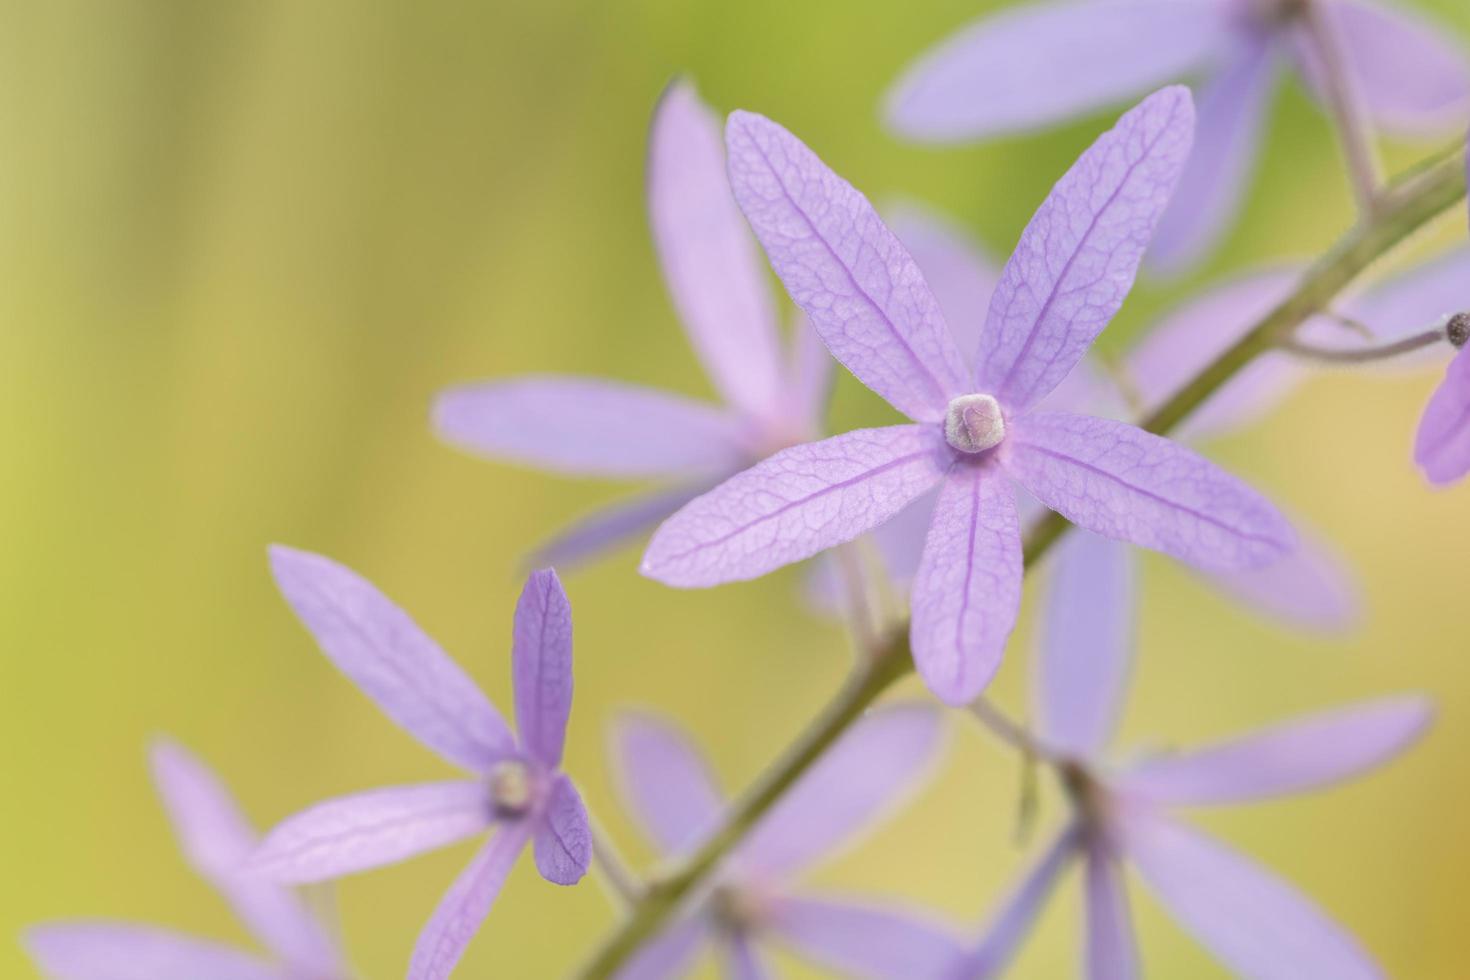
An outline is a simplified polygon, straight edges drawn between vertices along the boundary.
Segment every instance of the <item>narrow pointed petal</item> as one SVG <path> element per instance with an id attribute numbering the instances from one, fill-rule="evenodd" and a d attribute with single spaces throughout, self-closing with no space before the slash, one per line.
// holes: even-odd
<path id="1" fill-rule="evenodd" d="M 1010 451 L 1005 460 L 1009 473 L 1048 506 L 1082 527 L 1111 538 L 1158 550 L 1207 570 L 1260 567 L 1278 559 L 1295 547 L 1293 530 L 1277 510 L 1259 494 L 1202 457 L 1170 441 L 1123 423 L 1077 415 L 1037 414 L 1015 421 L 1007 445 Z"/>
<path id="2" fill-rule="evenodd" d="M 553 769 L 560 765 L 573 693 L 573 629 L 570 603 L 555 571 L 544 569 L 531 574 L 519 598 L 514 615 L 512 650 L 515 706 L 521 744 L 534 758 Z"/>
<path id="3" fill-rule="evenodd" d="M 1083 760 L 1096 757 L 1113 735 L 1130 677 L 1134 653 L 1137 597 L 1135 565 L 1128 545 L 1080 530 L 1059 543 L 1046 598 L 1038 662 L 1038 732 L 1048 747 L 1064 755 Z"/>
<path id="4" fill-rule="evenodd" d="M 285 820 L 271 831 L 250 860 L 250 870 L 277 881 L 291 883 L 317 882 L 390 864 L 449 844 L 488 829 L 494 818 L 487 788 L 479 782 L 462 781 L 384 788 L 326 801 Z"/>
<path id="5" fill-rule="evenodd" d="M 953 222 L 917 205 L 904 204 L 887 210 L 888 224 L 910 252 L 934 294 L 965 361 L 973 369 L 980 336 L 1000 271 L 963 229 Z"/>
<path id="6" fill-rule="evenodd" d="M 335 944 L 301 899 L 290 890 L 248 872 L 244 865 L 258 846 L 258 838 L 227 789 L 201 761 L 175 742 L 160 738 L 151 748 L 150 759 L 155 782 L 188 862 L 226 897 L 239 917 L 278 959 L 303 973 L 326 976 L 341 971 L 342 965 Z"/>
<path id="7" fill-rule="evenodd" d="M 1195 115 L 1188 89 L 1174 85 L 1148 97 L 1099 138 L 1060 179 L 1023 232 L 994 293 L 977 353 L 977 390 L 994 394 L 1011 413 L 1023 412 L 1041 400 L 1067 376 L 1120 307 L 1133 284 L 1141 258 L 1190 153 Z"/>
<path id="8" fill-rule="evenodd" d="M 847 900 L 786 897 L 781 899 L 767 928 L 772 935 L 794 948 L 802 957 L 841 976 L 879 980 L 901 977 L 911 980 L 953 980 L 953 971 L 961 955 L 961 946 L 953 930 L 931 916 L 895 907 L 855 904 Z"/>
<path id="9" fill-rule="evenodd" d="M 823 431 L 822 421 L 827 414 L 836 363 L 814 327 L 804 313 L 798 312 L 793 327 L 793 333 L 789 390 L 789 406 L 786 415 L 789 427 L 796 432 L 809 431 L 812 437 L 818 435 Z"/>
<path id="10" fill-rule="evenodd" d="M 278 588 L 329 659 L 403 729 L 451 762 L 474 771 L 484 771 L 514 750 L 514 739 L 500 715 L 459 666 L 399 607 L 358 574 L 328 558 L 277 545 L 270 548 L 271 566 Z"/>
<path id="11" fill-rule="evenodd" d="M 1451 362 L 1440 385 L 1433 394 L 1420 421 L 1415 441 L 1414 456 L 1429 482 L 1437 486 L 1445 486 L 1458 481 L 1470 472 L 1470 345 L 1459 352 Z"/>
<path id="12" fill-rule="evenodd" d="M 883 223 L 865 197 L 825 165 L 811 150 L 778 124 L 751 112 L 733 112 L 726 128 L 730 175 L 735 197 L 777 273 L 795 302 L 803 309 L 834 356 L 861 381 L 901 411 L 917 421 L 939 421 L 950 399 L 968 390 L 966 364 L 949 333 L 939 306 L 909 253 Z"/>
<path id="13" fill-rule="evenodd" d="M 1149 888 L 1179 924 L 1234 972 L 1252 980 L 1299 980 L 1306 977 L 1330 977 L 1334 980 L 1376 980 L 1384 975 L 1354 939 L 1291 886 L 1225 846 L 1171 820 L 1139 812 L 1124 823 L 1126 850 Z"/>
<path id="14" fill-rule="evenodd" d="M 745 423 L 734 415 L 706 403 L 651 389 L 598 379 L 563 376 L 533 376 L 458 386 L 439 393 L 433 408 L 433 428 L 441 440 L 472 454 L 559 473 L 624 478 L 688 475 L 735 466 L 745 453 Z"/>
<path id="15" fill-rule="evenodd" d="M 664 854 L 677 857 L 697 846 L 718 823 L 726 805 L 703 757 L 678 727 L 644 712 L 624 712 L 618 717 L 612 730 L 615 784 L 625 807 Z"/>
<path id="16" fill-rule="evenodd" d="M 1356 74 L 1358 94 L 1367 113 L 1376 123 L 1393 132 L 1415 135 L 1440 135 L 1470 122 L 1470 64 L 1456 40 L 1455 32 L 1404 5 L 1390 6 L 1353 0 L 1331 0 L 1323 6 L 1334 19 L 1348 68 Z M 1300 62 L 1311 89 L 1324 99 L 1324 75 L 1318 59 L 1307 53 Z"/>
<path id="17" fill-rule="evenodd" d="M 725 980 L 776 980 L 777 974 L 749 936 L 738 934 L 730 937 L 720 948 Z"/>
<path id="18" fill-rule="evenodd" d="M 709 489 L 709 485 L 702 482 L 694 485 L 682 484 L 663 491 L 639 494 L 596 511 L 580 520 L 541 545 L 526 559 L 525 564 L 531 567 L 560 567 L 563 571 L 618 548 L 649 533 L 661 522 L 695 497 Z"/>
<path id="19" fill-rule="evenodd" d="M 255 957 L 223 945 L 149 927 L 110 922 L 81 920 L 44 925 L 28 929 L 21 940 L 28 954 L 45 976 L 57 980 L 264 980 L 289 980 L 287 973 Z"/>
<path id="20" fill-rule="evenodd" d="M 1139 957 L 1121 870 L 1099 846 L 1092 846 L 1088 851 L 1085 863 L 1085 910 L 1086 916 L 1085 975 L 1088 980 L 1132 980 L 1140 975 Z"/>
<path id="21" fill-rule="evenodd" d="M 841 738 L 758 824 L 736 853 L 735 862 L 742 868 L 787 879 L 838 851 L 905 802 L 930 777 L 944 738 L 944 717 L 933 705 L 906 703 L 875 709 Z"/>
<path id="22" fill-rule="evenodd" d="M 507 825 L 495 834 L 458 878 L 444 897 L 418 939 L 409 965 L 408 980 L 447 980 L 491 909 L 511 869 L 526 843 L 528 828 L 522 822 Z"/>
<path id="23" fill-rule="evenodd" d="M 1254 610 L 1293 626 L 1329 633 L 1344 633 L 1360 624 L 1364 603 L 1361 588 L 1344 557 L 1326 541 L 1308 530 L 1300 530 L 1296 548 L 1280 560 L 1262 568 L 1243 571 L 1205 573 L 1216 587 Z"/>
<path id="24" fill-rule="evenodd" d="M 1121 792 L 1166 805 L 1215 805 L 1246 802 L 1310 791 L 1355 777 L 1394 759 L 1422 736 L 1432 722 L 1433 708 L 1425 698 L 1404 696 L 1388 698 L 1313 715 L 1239 738 L 1199 749 L 1148 759 L 1133 767 L 1119 782 Z"/>
<path id="25" fill-rule="evenodd" d="M 895 133 L 915 140 L 949 142 L 1038 129 L 1119 103 L 1186 75 L 1217 56 L 1229 35 L 1226 4 L 1204 0 L 1183 3 L 1172 0 L 1066 0 L 1032 4 L 980 19 L 926 53 L 890 90 L 883 110 L 888 125 Z"/>
<path id="26" fill-rule="evenodd" d="M 592 855 L 591 832 L 585 807 L 575 787 L 565 775 L 557 774 L 553 779 L 544 815 L 534 833 L 534 853 L 536 864 L 543 878 L 557 885 L 572 885 L 580 881 L 589 868 Z"/>
<path id="27" fill-rule="evenodd" d="M 1237 218 L 1243 193 L 1256 165 L 1267 106 L 1279 75 L 1274 48 L 1263 40 L 1253 38 L 1232 54 L 1222 71 L 1205 84 L 1198 99 L 1198 127 L 1194 150 L 1147 254 L 1151 269 L 1180 273 L 1209 253 Z"/>
<path id="28" fill-rule="evenodd" d="M 956 970 L 956 980 L 992 980 L 1003 975 L 1010 965 L 1025 937 L 1033 927 L 1061 875 L 1078 855 L 1082 837 L 1077 826 L 1067 826 L 1050 844 L 1039 859 L 1004 900 L 987 923 L 978 948 L 965 958 L 963 968 Z"/>
<path id="29" fill-rule="evenodd" d="M 939 481 L 953 457 L 936 425 L 906 425 L 857 431 L 781 451 L 689 503 L 656 531 L 640 567 L 644 575 L 678 587 L 701 587 L 754 578 L 847 541 L 884 522 Z"/>
<path id="30" fill-rule="evenodd" d="M 655 113 L 650 138 L 648 164 L 648 199 L 653 237 L 671 297 L 700 360 L 726 402 L 757 418 L 769 416 L 779 401 L 783 378 L 776 315 L 758 252 L 730 191 L 719 119 L 701 101 L 693 85 L 682 79 L 668 87 Z"/>
<path id="31" fill-rule="evenodd" d="M 638 951 L 616 975 L 617 980 L 675 980 L 687 976 L 695 958 L 710 940 L 709 929 L 703 917 L 696 914 L 676 922 L 657 936 L 642 945 Z"/>
<path id="32" fill-rule="evenodd" d="M 1013 487 L 996 466 L 967 463 L 956 466 L 942 484 L 911 594 L 911 646 L 918 671 L 932 692 L 948 704 L 961 705 L 971 700 L 986 687 L 998 667 L 1019 610 L 1023 572 L 1021 540 Z"/>

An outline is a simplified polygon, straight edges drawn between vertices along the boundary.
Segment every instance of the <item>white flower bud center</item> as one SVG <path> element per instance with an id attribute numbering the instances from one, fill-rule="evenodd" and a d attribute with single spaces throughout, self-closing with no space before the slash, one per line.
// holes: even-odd
<path id="1" fill-rule="evenodd" d="M 950 446 L 961 452 L 972 454 L 983 452 L 999 444 L 1005 437 L 1006 429 L 1003 414 L 999 404 L 993 396 L 986 394 L 970 394 L 955 398 L 948 405 L 944 426 L 946 440 Z"/>
<path id="2" fill-rule="evenodd" d="M 488 778 L 492 805 L 499 814 L 511 816 L 523 814 L 531 805 L 534 787 L 531 774 L 526 764 L 518 760 L 506 760 L 496 764 L 490 771 Z"/>

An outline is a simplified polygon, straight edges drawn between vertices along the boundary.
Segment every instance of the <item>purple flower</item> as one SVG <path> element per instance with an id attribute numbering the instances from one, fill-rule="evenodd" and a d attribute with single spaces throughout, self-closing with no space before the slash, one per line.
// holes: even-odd
<path id="1" fill-rule="evenodd" d="M 1302 0 L 1050 0 L 984 17 L 923 56 L 890 91 L 885 112 L 890 126 L 905 137 L 932 142 L 975 139 L 1050 125 L 1125 100 L 1166 81 L 1201 76 L 1198 148 L 1154 242 L 1151 259 L 1164 267 L 1180 268 L 1206 253 L 1239 209 L 1239 198 L 1255 164 L 1265 110 L 1285 60 L 1293 66 L 1319 100 L 1326 97 L 1319 50 L 1304 24 Z M 1463 124 L 1470 111 L 1470 69 L 1441 26 L 1409 13 L 1355 0 L 1321 0 L 1324 15 L 1331 17 L 1365 111 L 1385 129 L 1408 134 L 1435 133 Z"/>
<path id="2" fill-rule="evenodd" d="M 271 549 L 272 568 L 280 590 L 317 641 L 323 652 L 395 722 L 446 760 L 473 773 L 474 779 L 378 789 L 322 803 L 284 821 L 271 831 L 250 862 L 255 871 L 281 882 L 315 882 L 389 864 L 499 826 L 498 830 L 448 892 L 417 941 L 409 972 L 410 980 L 438 980 L 449 975 L 487 913 L 520 851 L 532 841 L 537 869 L 550 882 L 571 886 L 585 874 L 592 854 L 587 816 L 575 787 L 559 769 L 572 695 L 572 624 L 569 603 L 553 570 L 532 573 L 516 606 L 512 650 L 518 741 L 497 711 L 459 667 L 404 612 L 359 575 L 326 558 L 278 546 Z"/>
<path id="3" fill-rule="evenodd" d="M 912 649 L 919 670 L 934 693 L 953 704 L 969 700 L 989 682 L 1014 624 L 1021 590 L 1022 554 L 1012 479 L 1076 524 L 1216 570 L 1266 565 L 1291 549 L 1291 529 L 1265 499 L 1195 454 L 1129 425 L 1092 417 L 1031 411 L 1069 373 L 1124 300 L 1155 222 L 1188 153 L 1193 116 L 1188 91 L 1175 86 L 1145 100 L 1098 140 L 1060 180 L 1025 231 L 993 294 L 972 370 L 914 261 L 863 197 L 785 130 L 760 116 L 735 112 L 726 128 L 732 181 L 738 201 L 782 280 L 838 361 L 916 424 L 857 431 L 780 452 L 686 505 L 657 530 L 643 559 L 643 573 L 674 586 L 696 587 L 752 578 L 859 536 L 938 485 L 938 497 L 912 593 Z"/>
<path id="4" fill-rule="evenodd" d="M 434 406 L 434 426 L 442 439 L 471 452 L 568 474 L 623 479 L 658 478 L 674 483 L 589 516 L 540 549 L 536 561 L 558 565 L 592 556 L 653 527 L 693 497 L 777 449 L 817 437 L 832 363 L 811 330 L 798 323 L 791 352 L 783 352 L 769 287 L 751 236 L 730 195 L 718 122 L 686 81 L 667 90 L 653 118 L 648 164 L 648 197 L 654 240 L 671 297 L 694 348 L 725 404 L 718 406 L 651 389 L 591 378 L 544 376 L 468 385 L 443 392 Z"/>
<path id="5" fill-rule="evenodd" d="M 53 923 L 27 931 L 25 946 L 43 973 L 58 980 L 291 980 L 343 980 L 350 975 L 332 938 L 294 892 L 245 872 L 244 864 L 257 844 L 257 836 L 220 780 L 201 762 L 175 743 L 160 739 L 150 751 L 154 779 L 189 865 L 224 896 L 242 921 L 272 955 L 270 960 L 219 944 L 152 927 L 103 920 Z"/>
<path id="6" fill-rule="evenodd" d="M 959 942 L 946 927 L 910 911 L 833 896 L 799 894 L 791 889 L 792 880 L 844 846 L 913 793 L 931 772 L 942 742 L 942 717 L 932 706 L 908 704 L 877 709 L 845 735 L 752 831 L 728 859 L 713 885 L 696 897 L 688 911 L 642 949 L 619 975 L 620 980 L 652 980 L 683 975 L 703 948 L 715 944 L 732 977 L 753 980 L 774 975 L 758 947 L 773 941 L 826 968 L 856 977 L 942 977 L 960 954 Z M 688 854 L 719 826 L 725 803 L 702 757 L 678 729 L 652 716 L 631 713 L 620 720 L 615 733 L 616 767 L 622 797 L 652 841 L 669 857 Z"/>
<path id="7" fill-rule="evenodd" d="M 1095 537 L 1079 535 L 1063 543 L 1057 577 L 1048 598 L 1038 667 L 1036 715 L 1040 750 L 1057 768 L 1072 806 L 1068 822 L 996 911 L 982 939 L 957 977 L 996 977 L 1010 961 L 1063 870 L 1076 859 L 1083 861 L 1087 932 L 1086 973 L 1094 978 L 1138 976 L 1138 962 L 1122 880 L 1122 864 L 1130 863 L 1173 917 L 1235 973 L 1256 980 L 1298 980 L 1303 977 L 1376 978 L 1382 973 L 1355 940 L 1288 884 L 1221 844 L 1176 821 L 1164 808 L 1235 804 L 1303 792 L 1356 776 L 1393 758 L 1420 737 L 1432 718 L 1428 704 L 1419 697 L 1388 698 L 1306 717 L 1238 739 L 1176 754 L 1158 755 L 1119 765 L 1103 757 L 1124 693 L 1132 651 L 1131 608 L 1116 593 L 1127 585 L 1114 553 Z"/>

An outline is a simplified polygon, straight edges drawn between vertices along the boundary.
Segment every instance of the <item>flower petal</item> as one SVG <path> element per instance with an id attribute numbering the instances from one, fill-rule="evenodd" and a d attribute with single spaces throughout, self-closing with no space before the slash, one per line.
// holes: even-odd
<path id="1" fill-rule="evenodd" d="M 1432 395 L 1419 424 L 1414 447 L 1415 461 L 1423 470 L 1427 479 L 1436 486 L 1444 486 L 1458 481 L 1470 472 L 1470 345 L 1458 353 L 1447 368 L 1444 379 Z"/>
<path id="2" fill-rule="evenodd" d="M 745 423 L 734 415 L 709 404 L 656 390 L 599 379 L 564 376 L 533 376 L 470 384 L 443 390 L 433 406 L 433 427 L 440 439 L 471 454 L 566 474 L 629 478 L 700 473 L 737 466 L 747 453 Z"/>
<path id="3" fill-rule="evenodd" d="M 454 842 L 487 829 L 494 819 L 488 789 L 480 782 L 458 781 L 383 788 L 326 801 L 289 818 L 271 830 L 250 861 L 250 870 L 277 881 L 293 883 L 315 882 L 387 865 Z"/>
<path id="4" fill-rule="evenodd" d="M 953 971 L 962 951 L 958 940 L 950 929 L 932 917 L 896 907 L 854 904 L 848 901 L 782 897 L 766 929 L 794 948 L 801 956 L 826 969 L 843 976 L 881 980 L 896 978 L 953 980 Z"/>
<path id="5" fill-rule="evenodd" d="M 1065 756 L 1081 760 L 1095 758 L 1113 734 L 1127 688 L 1134 655 L 1137 596 L 1135 566 L 1128 545 L 1079 530 L 1059 543 L 1047 595 L 1037 664 L 1038 732 L 1047 746 Z"/>
<path id="6" fill-rule="evenodd" d="M 689 503 L 656 531 L 640 566 L 643 574 L 675 587 L 700 587 L 753 578 L 854 538 L 888 519 L 938 481 L 953 458 L 935 425 L 906 425 L 856 431 L 783 450 Z"/>
<path id="7" fill-rule="evenodd" d="M 617 980 L 675 980 L 686 976 L 693 961 L 711 937 L 704 917 L 695 914 L 678 921 L 653 938 L 644 943 L 616 975 Z"/>
<path id="8" fill-rule="evenodd" d="M 330 660 L 402 728 L 448 760 L 473 771 L 483 771 L 514 751 L 514 739 L 501 716 L 458 665 L 399 607 L 358 574 L 325 557 L 277 545 L 270 547 L 271 567 L 280 591 Z"/>
<path id="9" fill-rule="evenodd" d="M 787 413 L 790 429 L 797 431 L 809 430 L 809 439 L 818 436 L 823 430 L 822 422 L 826 415 L 830 399 L 836 362 L 806 315 L 798 310 L 794 317 Z"/>
<path id="10" fill-rule="evenodd" d="M 1077 826 L 1067 826 L 1051 843 L 1015 888 L 1003 901 L 987 923 L 979 947 L 965 959 L 965 966 L 956 973 L 967 980 L 991 980 L 1004 974 L 1013 959 L 1021 943 L 1034 924 L 1061 875 L 1078 854 L 1082 836 Z"/>
<path id="11" fill-rule="evenodd" d="M 742 934 L 733 934 L 719 947 L 726 980 L 776 980 L 777 974 L 749 937 Z"/>
<path id="12" fill-rule="evenodd" d="M 299 897 L 289 890 L 249 872 L 243 866 L 258 846 L 258 838 L 224 785 L 201 761 L 175 742 L 161 738 L 152 745 L 150 757 L 154 779 L 176 834 L 191 866 L 210 882 L 226 897 L 242 921 L 280 960 L 302 973 L 325 976 L 341 972 L 343 966 L 334 942 Z"/>
<path id="13" fill-rule="evenodd" d="M 1202 457 L 1169 441 L 1127 424 L 1079 415 L 1035 414 L 1013 422 L 1004 461 L 1011 475 L 1049 507 L 1081 526 L 1102 535 L 1159 550 L 1204 569 L 1259 568 L 1289 552 L 1295 544 L 1292 529 L 1278 511 L 1259 494 Z"/>
<path id="14" fill-rule="evenodd" d="M 1224 69 L 1203 86 L 1198 103 L 1198 124 L 1196 144 L 1169 207 L 1161 220 L 1148 253 L 1150 268 L 1177 273 L 1197 262 L 1218 243 L 1220 237 L 1238 217 L 1243 190 L 1256 165 L 1267 104 L 1279 77 L 1274 48 L 1263 40 L 1252 38 L 1233 53 Z"/>
<path id="15" fill-rule="evenodd" d="M 889 127 L 901 136 L 924 141 L 955 141 L 1037 129 L 1109 106 L 1186 75 L 1217 56 L 1230 36 L 1226 4 L 1210 2 L 1183 3 L 1176 0 L 1067 0 L 1029 5 L 983 17 L 923 55 L 888 92 L 884 112 Z"/>
<path id="16" fill-rule="evenodd" d="M 525 821 L 506 825 L 489 840 L 444 896 L 431 919 L 419 936 L 409 965 L 408 980 L 447 980 L 489 912 L 519 854 L 525 845 L 528 831 Z"/>
<path id="17" fill-rule="evenodd" d="M 1423 735 L 1434 716 L 1430 704 L 1420 697 L 1393 697 L 1312 715 L 1239 738 L 1199 749 L 1147 759 L 1136 765 L 1122 777 L 1118 787 L 1129 795 L 1168 805 L 1214 805 L 1245 802 L 1309 791 L 1363 774 L 1399 755 Z"/>
<path id="18" fill-rule="evenodd" d="M 999 270 L 960 227 L 948 219 L 917 205 L 905 204 L 886 210 L 889 226 L 908 249 L 934 294 L 967 365 L 973 365 L 990 302 L 999 279 Z"/>
<path id="19" fill-rule="evenodd" d="M 981 463 L 964 463 L 956 466 L 943 481 L 911 594 L 911 646 L 917 669 L 934 695 L 955 706 L 969 702 L 986 687 L 998 667 L 1019 610 L 1023 570 L 1020 532 L 1013 488 L 997 467 Z"/>
<path id="20" fill-rule="evenodd" d="M 648 713 L 627 711 L 619 714 L 612 731 L 614 781 L 625 807 L 664 854 L 675 857 L 695 848 L 720 821 L 726 804 L 702 756 L 678 727 Z"/>
<path id="21" fill-rule="evenodd" d="M 1305 977 L 1330 977 L 1334 980 L 1376 980 L 1383 975 L 1355 940 L 1289 885 L 1223 845 L 1163 817 L 1137 811 L 1124 824 L 1126 850 L 1149 888 L 1177 921 L 1234 972 L 1254 980 L 1298 980 Z"/>
<path id="22" fill-rule="evenodd" d="M 860 380 L 902 412 L 919 421 L 939 421 L 950 399 L 967 391 L 965 363 L 916 264 L 862 194 L 827 167 L 811 150 L 778 124 L 751 112 L 733 112 L 726 128 L 730 175 L 735 197 L 791 297 L 804 310 L 834 356 Z"/>
<path id="23" fill-rule="evenodd" d="M 907 702 L 876 709 L 846 733 L 768 813 L 737 850 L 734 863 L 759 873 L 788 879 L 851 842 L 854 837 L 900 806 L 929 778 L 943 741 L 944 717 L 933 705 Z"/>
<path id="24" fill-rule="evenodd" d="M 22 941 L 30 957 L 46 976 L 59 980 L 265 980 L 290 980 L 287 973 L 253 956 L 226 946 L 151 927 L 112 922 L 79 920 L 38 926 L 27 930 Z"/>
<path id="25" fill-rule="evenodd" d="M 1145 99 L 1091 146 L 1057 183 L 1023 232 L 994 293 L 978 349 L 977 390 L 995 395 L 1011 413 L 1030 409 L 1065 378 L 1120 307 L 1132 285 L 1144 251 L 1189 155 L 1194 129 L 1194 112 L 1188 89 L 1173 85 Z"/>
<path id="26" fill-rule="evenodd" d="M 1085 976 L 1090 980 L 1130 980 L 1140 975 L 1139 960 L 1127 897 L 1120 870 L 1101 846 L 1095 845 L 1088 848 L 1085 864 L 1085 893 L 1086 933 Z"/>
<path id="27" fill-rule="evenodd" d="M 582 518 L 538 547 L 526 560 L 525 565 L 536 567 L 559 566 L 563 571 L 619 547 L 633 538 L 647 533 L 689 501 L 709 488 L 709 484 L 701 483 L 695 485 L 683 484 L 652 493 L 640 493 L 600 509 Z"/>
<path id="28" fill-rule="evenodd" d="M 536 864 L 543 878 L 557 885 L 574 885 L 587 873 L 592 857 L 592 839 L 587 813 L 576 788 L 564 774 L 557 774 L 553 778 L 544 817 L 535 830 L 534 853 Z"/>
<path id="29" fill-rule="evenodd" d="M 702 103 L 692 83 L 678 79 L 665 91 L 653 118 L 648 155 L 648 200 L 654 240 L 671 297 L 696 351 L 714 383 L 728 403 L 757 418 L 769 417 L 780 401 L 783 377 L 775 310 L 757 250 L 731 194 L 719 119 Z"/>
<path id="30" fill-rule="evenodd" d="M 516 714 L 521 744 L 534 758 L 553 769 L 560 765 L 573 693 L 573 630 L 570 604 L 555 570 L 544 569 L 531 574 L 518 600 L 514 616 L 512 651 Z"/>
<path id="31" fill-rule="evenodd" d="M 877 551 L 882 570 L 893 592 L 898 595 L 909 595 L 914 577 L 917 573 L 938 497 L 938 489 L 925 493 L 906 506 L 898 514 L 869 532 L 867 537 Z M 847 614 L 850 595 L 837 561 L 830 557 L 813 564 L 808 582 L 807 596 L 815 610 L 834 617 Z"/>
<path id="32" fill-rule="evenodd" d="M 1308 530 L 1301 530 L 1294 550 L 1278 561 L 1259 569 L 1205 573 L 1215 586 L 1255 610 L 1294 626 L 1326 632 L 1345 632 L 1358 624 L 1362 616 L 1363 600 L 1359 584 L 1348 567 L 1347 562 L 1328 542 Z"/>

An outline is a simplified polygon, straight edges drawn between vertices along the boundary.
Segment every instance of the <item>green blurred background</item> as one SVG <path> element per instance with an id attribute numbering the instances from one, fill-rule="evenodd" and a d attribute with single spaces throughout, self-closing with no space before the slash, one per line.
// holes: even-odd
<path id="1" fill-rule="evenodd" d="M 262 825 L 332 793 L 443 776 L 445 770 L 331 669 L 275 594 L 263 558 L 271 540 L 319 550 L 362 570 L 415 614 L 502 704 L 509 704 L 508 636 L 520 555 L 570 518 L 625 491 L 473 461 L 434 442 L 425 420 L 432 393 L 450 382 L 536 370 L 591 372 L 708 396 L 667 301 L 646 232 L 641 188 L 646 119 L 666 80 L 688 70 L 715 106 L 756 108 L 784 122 L 875 198 L 906 194 L 954 213 L 1001 256 L 1052 182 L 1107 120 L 969 149 L 919 150 L 886 138 L 874 118 L 879 92 L 917 51 L 991 4 L 981 0 L 366 4 L 339 0 L 0 2 L 0 752 L 0 976 L 30 975 L 12 939 L 26 923 L 75 915 L 128 917 L 243 941 L 222 903 L 183 867 L 144 772 L 148 737 L 170 732 L 215 765 Z M 1394 768 L 1328 794 L 1207 815 L 1203 823 L 1296 882 L 1357 933 L 1396 977 L 1464 977 L 1470 781 L 1459 747 L 1470 742 L 1465 632 L 1470 486 L 1432 494 L 1409 464 L 1410 436 L 1433 377 L 1325 377 L 1306 386 L 1267 425 L 1212 449 L 1221 460 L 1317 523 L 1350 556 L 1371 601 L 1363 629 L 1343 642 L 1295 635 L 1243 615 L 1167 561 L 1147 560 L 1141 668 L 1123 733 L 1131 742 L 1187 743 L 1378 692 L 1420 689 L 1437 694 L 1443 714 L 1430 740 Z M 617 807 L 605 766 L 604 727 L 620 706 L 653 706 L 692 726 L 732 790 L 749 780 L 835 687 L 849 657 L 842 631 L 810 616 L 796 599 L 797 570 L 709 592 L 676 593 L 639 578 L 633 549 L 566 577 L 577 621 L 577 694 L 568 761 L 591 805 L 635 858 L 650 854 Z M 1027 857 L 1013 842 L 1019 765 L 970 726 L 959 723 L 941 779 L 916 805 L 816 878 L 822 883 L 912 898 L 973 925 Z M 1114 350 L 1189 287 L 1248 263 L 1318 251 L 1350 222 L 1350 199 L 1325 120 L 1291 84 L 1274 113 L 1263 177 L 1224 253 L 1191 283 L 1143 283 L 1104 342 Z M 573 968 L 614 921 L 597 883 L 566 891 L 543 883 L 524 861 L 465 962 L 463 976 L 556 977 Z M 369 978 L 401 976 L 415 936 L 468 852 L 464 846 L 345 882 L 340 907 L 354 958 Z M 1078 953 L 1076 880 L 1070 880 L 1025 951 L 1017 977 L 1070 977 Z M 1152 976 L 1213 977 L 1222 973 L 1139 892 L 1138 919 Z M 1003 704 L 1023 709 L 1030 629 L 1020 630 L 995 691 Z M 892 416 L 845 376 L 833 408 L 838 425 Z M 1470 12 L 1461 0 L 1423 2 L 1469 38 Z M 1463 222 L 1445 222 L 1422 249 L 1463 234 Z"/>

